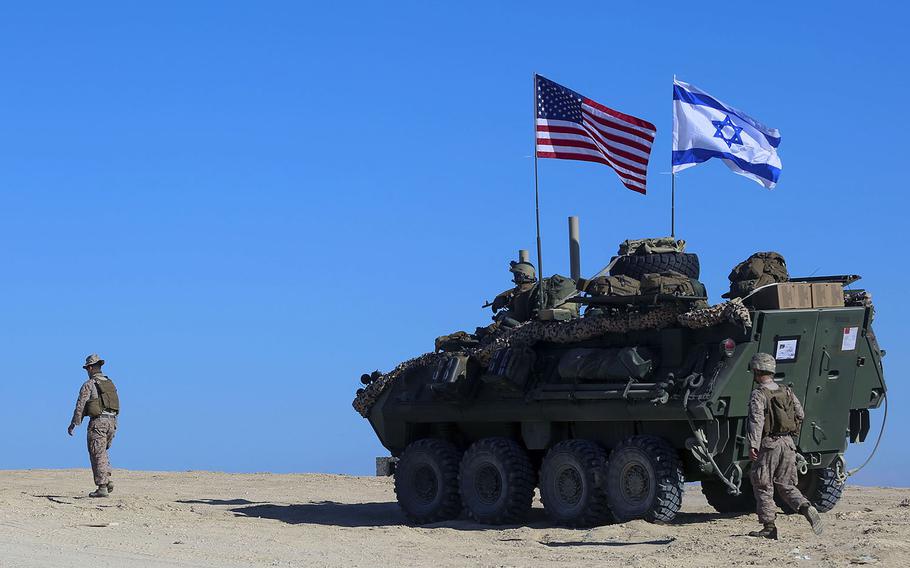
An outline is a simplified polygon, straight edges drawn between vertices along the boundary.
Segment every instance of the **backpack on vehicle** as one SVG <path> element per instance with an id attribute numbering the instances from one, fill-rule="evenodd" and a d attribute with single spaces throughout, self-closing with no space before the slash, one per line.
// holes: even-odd
<path id="1" fill-rule="evenodd" d="M 789 387 L 782 386 L 775 391 L 764 389 L 766 400 L 765 422 L 762 436 L 788 434 L 797 434 L 798 426 L 796 419 L 795 407 L 792 394 Z"/>
<path id="2" fill-rule="evenodd" d="M 641 281 L 641 293 L 645 295 L 658 294 L 681 296 L 705 296 L 705 291 L 704 286 L 698 281 L 679 273 L 670 271 L 670 272 L 645 274 Z"/>
<path id="3" fill-rule="evenodd" d="M 788 281 L 789 277 L 785 260 L 778 252 L 769 251 L 755 253 L 735 266 L 728 276 L 730 283 L 730 291 L 721 297 L 728 298 L 744 297 L 759 287 L 769 284 Z"/>
<path id="4" fill-rule="evenodd" d="M 640 283 L 637 279 L 623 275 L 615 276 L 600 276 L 586 283 L 584 290 L 592 296 L 634 296 L 640 294 Z"/>
<path id="5" fill-rule="evenodd" d="M 578 309 L 577 304 L 571 303 L 566 303 L 566 300 L 577 293 L 576 283 L 573 279 L 557 274 L 543 279 L 542 286 L 544 295 L 543 300 L 543 309 L 558 307 L 572 309 L 576 314 Z M 535 302 L 538 299 L 534 298 Z"/>

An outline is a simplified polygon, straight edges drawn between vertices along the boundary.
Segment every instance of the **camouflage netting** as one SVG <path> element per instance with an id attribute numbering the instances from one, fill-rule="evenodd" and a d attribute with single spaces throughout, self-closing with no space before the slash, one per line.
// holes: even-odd
<path id="1" fill-rule="evenodd" d="M 677 323 L 691 329 L 702 328 L 729 322 L 747 327 L 751 326 L 749 311 L 738 298 L 719 305 L 686 311 L 686 305 L 679 303 L 666 303 L 645 311 L 632 311 L 618 310 L 614 313 L 587 317 L 566 321 L 531 321 L 514 328 L 497 328 L 482 339 L 480 347 L 465 349 L 464 352 L 475 358 L 480 364 L 486 366 L 497 350 L 514 345 L 531 346 L 537 342 L 568 343 L 590 340 L 607 334 L 649 329 L 661 329 Z M 413 368 L 434 365 L 441 359 L 446 357 L 446 353 L 428 353 L 399 364 L 394 370 L 381 376 L 359 391 L 352 405 L 363 417 L 367 417 L 373 405 L 386 388 L 403 373 Z"/>
<path id="2" fill-rule="evenodd" d="M 426 366 L 437 363 L 446 354 L 427 353 L 399 364 L 395 369 L 386 374 L 382 375 L 364 388 L 359 390 L 353 402 L 353 406 L 357 412 L 366 418 L 373 405 L 388 385 L 404 372 L 413 368 Z"/>
<path id="3" fill-rule="evenodd" d="M 693 329 L 705 328 L 727 322 L 743 326 L 744 328 L 751 327 L 751 317 L 748 309 L 739 297 L 729 301 L 709 307 L 692 310 L 680 315 L 677 319 L 681 326 Z"/>

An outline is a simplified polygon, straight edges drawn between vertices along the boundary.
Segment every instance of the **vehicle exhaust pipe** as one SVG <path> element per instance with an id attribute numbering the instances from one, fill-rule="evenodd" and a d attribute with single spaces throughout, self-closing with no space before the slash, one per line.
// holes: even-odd
<path id="1" fill-rule="evenodd" d="M 581 279 L 580 255 L 579 216 L 568 216 L 569 238 L 570 274 L 571 278 L 577 282 Z"/>
<path id="2" fill-rule="evenodd" d="M 519 257 L 519 262 L 524 263 L 530 263 L 529 251 L 524 249 L 520 249 L 518 257 Z"/>

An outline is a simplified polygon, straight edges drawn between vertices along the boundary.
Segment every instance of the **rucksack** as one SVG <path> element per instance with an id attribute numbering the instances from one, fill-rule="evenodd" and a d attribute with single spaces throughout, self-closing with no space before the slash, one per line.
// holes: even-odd
<path id="1" fill-rule="evenodd" d="M 632 296 L 640 294 L 640 282 L 636 279 L 623 275 L 618 275 L 614 276 L 600 276 L 587 283 L 585 291 L 592 296 Z"/>
<path id="2" fill-rule="evenodd" d="M 565 301 L 577 292 L 576 284 L 574 280 L 570 278 L 556 274 L 543 279 L 542 286 L 544 295 L 543 300 L 543 308 L 553 308 L 557 307 L 572 308 L 577 312 L 577 304 L 566 304 Z M 537 307 L 535 303 L 534 307 Z"/>
<path id="3" fill-rule="evenodd" d="M 89 417 L 94 418 L 98 417 L 104 412 L 119 413 L 120 407 L 119 402 L 119 398 L 116 387 L 112 381 L 108 378 L 107 380 L 94 380 L 99 396 L 98 398 L 89 399 L 85 406 L 85 412 Z"/>
<path id="4" fill-rule="evenodd" d="M 792 394 L 789 387 L 782 386 L 775 391 L 763 388 L 766 399 L 765 422 L 762 436 L 788 434 L 797 434 L 798 426 L 796 419 L 795 407 Z"/>
<path id="5" fill-rule="evenodd" d="M 744 297 L 757 288 L 769 284 L 788 281 L 789 277 L 785 260 L 778 252 L 769 251 L 755 253 L 735 266 L 728 276 L 730 283 L 730 291 L 721 297 L 727 298 Z"/>
<path id="6" fill-rule="evenodd" d="M 698 281 L 676 272 L 669 272 L 645 274 L 640 281 L 642 295 L 661 294 L 680 296 L 705 296 L 704 286 Z"/>

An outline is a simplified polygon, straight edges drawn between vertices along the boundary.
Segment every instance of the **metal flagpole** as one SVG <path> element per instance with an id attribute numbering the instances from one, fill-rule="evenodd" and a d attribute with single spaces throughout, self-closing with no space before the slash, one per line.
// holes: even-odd
<path id="1" fill-rule="evenodd" d="M 671 148 L 671 238 L 675 238 L 675 173 L 673 170 L 672 147 Z M 673 82 L 674 94 L 675 92 L 675 87 L 676 77 L 674 73 L 673 78 Z M 675 128 L 676 125 L 674 124 L 674 136 L 676 135 Z M 674 107 L 674 121 L 675 123 L 675 105 Z"/>
<path id="2" fill-rule="evenodd" d="M 537 81 L 537 74 L 535 71 L 533 80 L 534 88 L 533 102 L 534 106 L 533 110 L 534 124 L 533 132 L 534 140 L 533 152 L 534 158 L 535 203 L 536 223 L 537 257 L 538 263 L 537 267 L 538 271 L 538 281 L 542 284 L 539 286 L 538 299 L 539 310 L 543 308 L 543 302 L 542 283 L 543 277 L 542 254 L 540 224 L 539 201 L 538 173 L 537 138 L 536 125 L 538 104 Z"/>
<path id="3" fill-rule="evenodd" d="M 675 173 L 671 172 L 671 237 L 675 239 Z M 672 169 L 672 163 L 671 165 L 671 171 Z"/>

